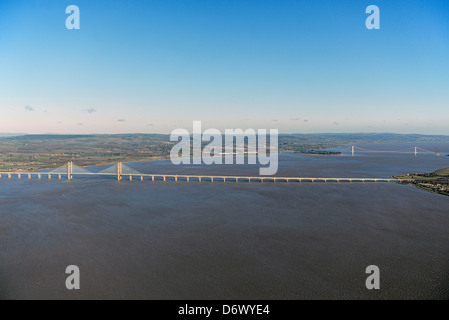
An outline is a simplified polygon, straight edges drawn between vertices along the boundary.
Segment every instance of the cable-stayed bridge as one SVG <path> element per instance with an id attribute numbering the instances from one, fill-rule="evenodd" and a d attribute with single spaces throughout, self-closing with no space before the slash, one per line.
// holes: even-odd
<path id="1" fill-rule="evenodd" d="M 167 174 L 156 174 L 142 173 L 120 162 L 112 165 L 98 172 L 94 172 L 86 168 L 75 166 L 71 161 L 68 164 L 59 168 L 45 172 L 0 172 L 0 178 L 5 177 L 9 179 L 16 178 L 20 180 L 24 178 L 31 179 L 36 178 L 40 180 L 44 178 L 51 180 L 51 178 L 72 180 L 74 176 L 85 177 L 112 177 L 120 181 L 126 179 L 130 181 L 136 180 L 145 181 L 143 180 L 160 181 L 171 181 L 178 182 L 182 181 L 189 182 L 233 182 L 237 183 L 242 182 L 258 182 L 260 183 L 269 182 L 304 183 L 302 182 L 320 183 L 342 183 L 347 182 L 352 183 L 359 182 L 366 183 L 371 182 L 376 183 L 385 182 L 383 183 L 398 182 L 402 180 L 386 178 L 369 178 L 321 177 L 292 177 L 258 176 L 237 176 L 215 175 L 189 175 Z"/>

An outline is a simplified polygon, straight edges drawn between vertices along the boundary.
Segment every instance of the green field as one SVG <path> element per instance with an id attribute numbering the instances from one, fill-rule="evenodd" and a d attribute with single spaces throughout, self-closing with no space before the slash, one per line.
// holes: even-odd
<path id="1" fill-rule="evenodd" d="M 449 196 L 449 168 L 445 168 L 429 173 L 420 173 L 404 175 L 393 176 L 393 178 L 401 180 L 400 183 L 404 184 L 413 185 L 421 189 Z"/>
<path id="2" fill-rule="evenodd" d="M 173 144 L 166 135 L 94 135 L 72 136 L 46 135 L 28 135 L 17 137 L 0 139 L 0 171 L 25 170 L 35 170 L 60 167 L 72 160 L 77 166 L 87 166 L 111 163 L 120 161 L 125 162 L 148 160 L 167 157 Z"/>
<path id="3" fill-rule="evenodd" d="M 446 169 L 441 169 L 434 172 L 436 175 L 441 176 L 449 176 L 449 168 L 444 168 Z"/>

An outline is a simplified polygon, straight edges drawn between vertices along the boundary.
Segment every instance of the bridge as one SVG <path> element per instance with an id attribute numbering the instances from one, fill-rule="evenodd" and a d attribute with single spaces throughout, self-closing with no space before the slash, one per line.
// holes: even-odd
<path id="1" fill-rule="evenodd" d="M 357 182 L 366 183 L 370 182 L 375 183 L 383 183 L 398 182 L 403 181 L 398 179 L 384 178 L 350 178 L 338 177 L 334 178 L 326 177 L 286 177 L 264 176 L 237 176 L 215 175 L 189 175 L 167 174 L 154 174 L 142 173 L 119 162 L 99 172 L 92 172 L 82 167 L 75 166 L 70 161 L 67 165 L 47 172 L 0 172 L 0 178 L 5 177 L 11 180 L 14 176 L 18 179 L 26 178 L 28 179 L 37 178 L 38 180 L 45 179 L 51 180 L 51 178 L 72 180 L 74 176 L 95 177 L 113 177 L 119 181 L 126 179 L 130 181 L 136 180 L 145 181 L 143 180 L 160 181 L 172 181 L 176 182 L 180 181 L 191 182 L 250 182 L 257 182 L 261 183 L 268 182 L 284 182 L 288 183 L 292 182 L 301 183 L 305 182 L 318 183 L 353 183 Z"/>
<path id="2" fill-rule="evenodd" d="M 432 154 L 437 156 L 444 155 L 449 155 L 448 153 L 443 153 L 436 151 L 432 151 L 416 146 L 398 150 L 379 150 L 367 149 L 362 147 L 356 146 L 347 146 L 340 148 L 334 148 L 343 153 L 351 153 L 353 157 L 357 153 L 379 153 L 386 154 L 384 153 L 391 154 L 410 154 L 416 156 L 420 154 Z"/>

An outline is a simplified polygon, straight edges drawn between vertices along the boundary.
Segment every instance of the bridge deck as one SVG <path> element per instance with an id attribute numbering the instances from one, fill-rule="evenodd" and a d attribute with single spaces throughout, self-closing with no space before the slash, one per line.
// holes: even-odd
<path id="1" fill-rule="evenodd" d="M 262 176 L 237 176 L 215 175 L 190 175 L 168 174 L 160 174 L 122 173 L 120 176 L 116 173 L 71 173 L 71 176 L 107 176 L 120 178 L 127 177 L 131 180 L 136 177 L 142 180 L 145 178 L 149 178 L 153 181 L 158 178 L 163 180 L 172 179 L 177 182 L 178 180 L 190 182 L 191 180 L 195 181 L 218 182 L 234 181 L 235 182 L 244 181 L 265 182 L 263 181 L 274 182 L 280 181 L 287 182 L 322 182 L 326 183 L 339 182 L 398 182 L 402 180 L 387 178 L 360 178 L 326 177 L 284 177 Z M 60 180 L 63 176 L 68 178 L 68 173 L 35 172 L 0 172 L 0 178 L 3 176 L 8 176 L 8 178 L 15 176 L 21 179 L 22 176 L 26 176 L 30 178 L 35 175 L 39 178 L 44 177 L 52 178 L 50 177 L 58 177 Z"/>

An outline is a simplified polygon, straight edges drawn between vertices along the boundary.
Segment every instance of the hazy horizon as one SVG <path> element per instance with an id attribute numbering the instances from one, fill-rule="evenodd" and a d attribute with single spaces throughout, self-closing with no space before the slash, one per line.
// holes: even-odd
<path id="1" fill-rule="evenodd" d="M 440 136 L 449 138 L 449 134 L 433 134 L 411 133 L 383 132 L 327 132 L 305 133 L 295 132 L 289 133 L 283 132 L 279 132 L 279 135 L 394 135 L 411 136 L 415 135 L 420 136 Z M 81 135 L 79 136 L 86 135 L 170 135 L 170 133 L 143 132 L 134 132 L 112 133 L 59 133 L 53 132 L 39 133 L 22 133 L 4 132 L 0 132 L 0 137 L 18 136 L 29 135 L 57 135 L 66 136 L 75 135 L 73 136 Z"/>

